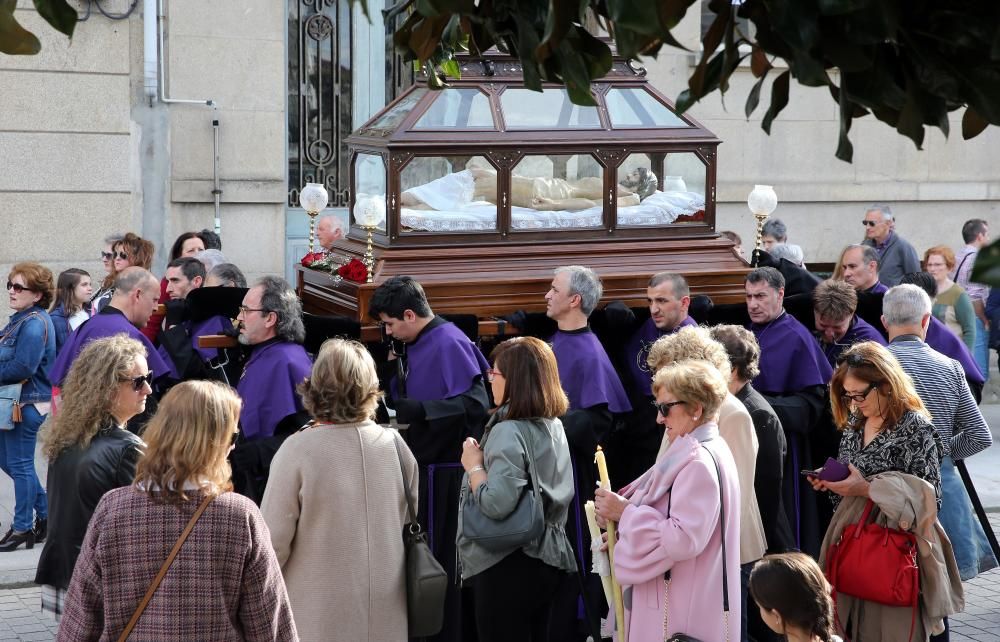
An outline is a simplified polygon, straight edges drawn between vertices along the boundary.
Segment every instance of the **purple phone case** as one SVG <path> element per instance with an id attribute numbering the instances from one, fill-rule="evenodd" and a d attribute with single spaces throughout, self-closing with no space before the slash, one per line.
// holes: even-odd
<path id="1" fill-rule="evenodd" d="M 828 458 L 826 462 L 819 472 L 818 479 L 825 481 L 836 482 L 846 479 L 850 474 L 848 466 L 836 459 L 832 458 Z"/>

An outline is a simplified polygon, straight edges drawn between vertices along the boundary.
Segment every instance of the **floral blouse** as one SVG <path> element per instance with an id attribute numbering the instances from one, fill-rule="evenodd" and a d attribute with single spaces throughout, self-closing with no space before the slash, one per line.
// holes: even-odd
<path id="1" fill-rule="evenodd" d="M 863 429 L 844 429 L 841 439 L 838 458 L 843 462 L 853 464 L 866 479 L 883 472 L 894 471 L 913 475 L 928 482 L 934 487 L 939 509 L 941 501 L 941 486 L 940 465 L 943 451 L 938 434 L 930 420 L 915 412 L 907 411 L 895 426 L 881 431 L 867 445 L 863 446 Z M 839 503 L 841 496 L 832 493 L 835 508 Z"/>

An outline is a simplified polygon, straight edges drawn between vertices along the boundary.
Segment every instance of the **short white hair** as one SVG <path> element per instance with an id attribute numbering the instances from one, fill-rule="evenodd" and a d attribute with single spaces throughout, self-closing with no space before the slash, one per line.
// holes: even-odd
<path id="1" fill-rule="evenodd" d="M 601 298 L 603 292 L 602 281 L 595 271 L 587 267 L 578 265 L 556 267 L 555 274 L 567 273 L 569 277 L 569 295 L 578 294 L 581 298 L 581 310 L 588 318 L 596 307 Z"/>
<path id="2" fill-rule="evenodd" d="M 893 326 L 914 325 L 919 324 L 924 316 L 930 314 L 932 309 L 932 303 L 930 298 L 924 290 L 916 285 L 910 284 L 901 284 L 893 287 L 886 292 L 883 298 L 883 315 L 886 325 Z"/>
<path id="3" fill-rule="evenodd" d="M 804 261 L 804 254 L 802 248 L 796 244 L 791 244 L 781 243 L 773 246 L 767 251 L 775 260 L 786 259 L 796 265 L 801 266 Z"/>
<path id="4" fill-rule="evenodd" d="M 196 253 L 193 257 L 201 262 L 205 266 L 206 272 L 209 272 L 217 266 L 229 262 L 221 251 L 216 249 L 207 249 Z"/>
<path id="5" fill-rule="evenodd" d="M 866 212 L 873 211 L 879 212 L 883 220 L 888 221 L 894 220 L 893 215 L 891 209 L 889 205 L 877 203 L 873 204 L 867 208 Z"/>

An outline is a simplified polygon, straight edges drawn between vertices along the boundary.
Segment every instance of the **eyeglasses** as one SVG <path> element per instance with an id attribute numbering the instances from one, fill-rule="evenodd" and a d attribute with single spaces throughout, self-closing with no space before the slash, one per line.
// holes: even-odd
<path id="1" fill-rule="evenodd" d="M 686 404 L 686 401 L 678 401 L 662 403 L 653 401 L 652 404 L 657 410 L 659 414 L 666 418 L 669 415 L 671 408 L 677 405 Z"/>
<path id="2" fill-rule="evenodd" d="M 12 290 L 17 294 L 21 294 L 25 291 L 34 292 L 32 288 L 8 281 L 5 288 L 9 291 Z"/>
<path id="3" fill-rule="evenodd" d="M 124 382 L 129 380 L 132 384 L 133 390 L 137 392 L 141 391 L 146 384 L 152 387 L 152 383 L 154 379 L 154 373 L 150 370 L 147 374 L 132 378 L 128 378 L 121 380 Z"/>
<path id="4" fill-rule="evenodd" d="M 856 352 L 843 354 L 837 359 L 838 365 L 845 363 L 850 367 L 854 368 L 866 366 L 869 367 L 874 367 L 874 364 L 869 360 Z"/>
<path id="5" fill-rule="evenodd" d="M 490 383 L 494 381 L 496 377 L 503 377 L 502 373 L 495 369 L 491 368 L 486 371 L 487 379 Z"/>
<path id="6" fill-rule="evenodd" d="M 871 227 L 875 227 L 878 223 L 878 221 L 875 221 L 863 220 L 862 223 L 863 226 Z"/>
<path id="7" fill-rule="evenodd" d="M 881 382 L 873 382 L 861 393 L 853 394 L 845 392 L 840 396 L 846 401 L 853 401 L 857 403 L 863 402 L 873 389 L 877 388 Z"/>
<path id="8" fill-rule="evenodd" d="M 270 312 L 267 310 L 262 308 L 258 309 L 250 308 L 246 306 L 242 305 L 238 307 L 240 311 L 244 316 L 251 312 L 259 312 L 263 313 L 266 312 Z"/>
<path id="9" fill-rule="evenodd" d="M 102 260 L 109 261 L 113 259 L 115 255 L 113 254 L 115 253 L 101 251 L 101 254 Z"/>
<path id="10" fill-rule="evenodd" d="M 121 251 L 117 253 L 117 258 L 123 260 L 129 260 L 129 255 L 125 252 Z"/>

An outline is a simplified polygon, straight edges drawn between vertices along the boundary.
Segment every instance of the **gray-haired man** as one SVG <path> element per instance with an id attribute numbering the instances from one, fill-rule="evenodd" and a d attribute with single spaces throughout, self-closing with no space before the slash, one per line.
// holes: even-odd
<path id="1" fill-rule="evenodd" d="M 862 243 L 875 248 L 879 256 L 879 280 L 889 287 L 899 284 L 902 275 L 920 271 L 920 260 L 913 246 L 894 231 L 894 219 L 889 205 L 875 204 L 868 209 L 862 222 L 865 227 L 865 239 Z"/>

